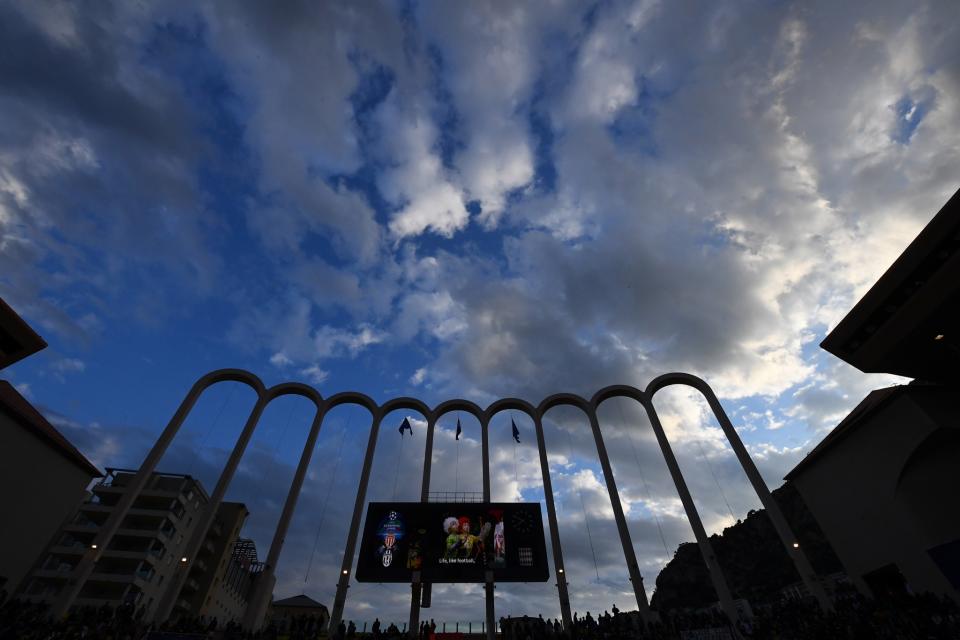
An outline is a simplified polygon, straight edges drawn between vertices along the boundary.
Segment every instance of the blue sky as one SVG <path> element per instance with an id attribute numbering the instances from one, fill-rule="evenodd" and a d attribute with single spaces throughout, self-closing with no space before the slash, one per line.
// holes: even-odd
<path id="1" fill-rule="evenodd" d="M 483 404 L 507 394 L 535 401 L 560 390 L 586 394 L 613 382 L 642 386 L 659 373 L 683 369 L 713 384 L 772 486 L 869 390 L 899 380 L 861 374 L 818 349 L 818 343 L 956 189 L 960 166 L 960 38 L 956 3 L 688 3 L 644 1 L 587 3 L 413 2 L 323 3 L 119 3 L 80 8 L 68 3 L 5 3 L 0 12 L 0 294 L 48 339 L 49 349 L 3 373 L 100 466 L 135 466 L 194 380 L 214 367 L 247 367 L 269 383 L 302 379 L 327 395 L 350 388 L 377 399 L 414 394 L 431 403 L 462 396 Z M 575 610 L 629 609 L 629 588 L 596 455 L 582 416 L 560 408 L 549 414 L 547 437 Z M 368 426 L 362 412 L 344 408 L 324 427 L 305 494 L 279 568 L 278 598 L 305 592 L 329 605 Z M 617 402 L 601 416 L 648 592 L 677 543 L 692 538 L 646 423 L 627 402 Z M 657 401 L 710 531 L 716 531 L 757 505 L 701 402 L 671 390 Z M 310 418 L 306 404 L 287 399 L 268 409 L 229 496 L 251 505 L 247 530 L 264 554 Z M 198 474 L 209 489 L 252 398 L 228 385 L 205 396 L 161 468 Z M 401 414 L 388 417 L 379 442 L 370 499 L 416 498 L 423 453 L 423 428 L 402 445 L 396 430 Z M 532 434 L 521 417 L 522 444 L 514 448 L 506 415 L 493 425 L 494 498 L 507 500 L 543 498 Z M 465 417 L 458 464 L 451 415 L 438 436 L 433 486 L 480 490 L 476 425 Z M 346 611 L 354 619 L 405 619 L 408 588 L 355 584 Z M 498 612 L 557 614 L 552 585 L 498 588 Z M 436 592 L 431 615 L 439 620 L 482 619 L 481 590 L 452 587 Z"/>

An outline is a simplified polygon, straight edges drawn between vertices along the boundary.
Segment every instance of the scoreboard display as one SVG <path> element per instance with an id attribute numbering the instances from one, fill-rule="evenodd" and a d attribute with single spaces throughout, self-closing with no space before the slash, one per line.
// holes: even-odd
<path id="1" fill-rule="evenodd" d="M 421 571 L 421 581 L 433 583 L 456 582 L 485 582 L 487 571 L 492 571 L 494 582 L 541 582 L 549 579 L 540 503 L 453 503 L 393 502 L 369 504 L 360 545 L 360 553 L 355 576 L 358 582 L 411 582 L 413 571 Z"/>

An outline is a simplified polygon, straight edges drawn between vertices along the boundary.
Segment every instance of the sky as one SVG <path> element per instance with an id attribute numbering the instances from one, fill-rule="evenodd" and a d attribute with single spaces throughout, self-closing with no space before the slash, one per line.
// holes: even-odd
<path id="1" fill-rule="evenodd" d="M 214 368 L 245 367 L 269 384 L 298 379 L 326 395 L 356 389 L 379 401 L 410 394 L 431 404 L 460 396 L 484 405 L 503 395 L 538 401 L 561 390 L 588 396 L 609 383 L 639 386 L 668 371 L 694 372 L 712 384 L 771 488 L 870 390 L 906 380 L 861 373 L 818 348 L 819 343 L 957 189 L 960 172 L 960 5 L 953 1 L 827 2 L 446 2 L 208 2 L 0 3 L 0 294 L 50 343 L 47 349 L 2 373 L 100 467 L 136 467 L 195 379 Z M 574 610 L 635 609 L 597 453 L 584 416 L 572 408 L 556 408 L 546 416 L 546 441 Z M 304 593 L 330 606 L 370 425 L 365 410 L 342 406 L 328 415 L 280 562 L 276 598 Z M 694 539 L 647 422 L 628 400 L 614 400 L 601 407 L 601 424 L 648 594 L 678 544 Z M 657 405 L 709 532 L 717 532 L 760 505 L 702 400 L 675 387 L 657 395 Z M 227 495 L 252 511 L 244 531 L 264 556 L 313 413 L 307 401 L 290 397 L 270 404 Z M 204 394 L 159 469 L 196 475 L 210 491 L 253 402 L 253 392 L 228 382 Z M 425 438 L 422 416 L 398 411 L 386 417 L 377 444 L 368 500 L 418 500 Z M 526 416 L 501 414 L 491 424 L 493 500 L 543 501 L 533 427 Z M 439 421 L 430 490 L 481 491 L 479 428 L 467 415 L 458 445 L 454 413 Z M 359 621 L 406 620 L 410 586 L 352 583 L 344 616 Z M 553 581 L 497 587 L 497 615 L 560 615 Z M 425 616 L 448 622 L 484 619 L 481 587 L 438 586 Z M 401 439 L 396 427 L 409 414 L 414 435 Z M 519 446 L 510 435 L 511 416 L 522 432 Z"/>

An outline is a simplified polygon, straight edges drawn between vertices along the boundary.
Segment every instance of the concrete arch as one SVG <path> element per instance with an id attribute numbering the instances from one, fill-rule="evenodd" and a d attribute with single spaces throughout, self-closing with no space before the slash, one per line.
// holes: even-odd
<path id="1" fill-rule="evenodd" d="M 432 412 L 427 404 L 418 399 L 410 397 L 400 397 L 389 400 L 380 406 L 380 410 L 383 415 L 396 410 L 406 410 L 415 411 L 421 414 L 425 419 L 429 420 L 432 414 Z"/>
<path id="2" fill-rule="evenodd" d="M 379 407 L 375 401 L 365 394 L 357 392 L 339 392 L 326 399 L 326 411 L 329 411 L 336 407 L 347 404 L 357 405 L 367 409 L 373 418 L 380 413 Z"/>
<path id="3" fill-rule="evenodd" d="M 603 402 L 613 398 L 622 397 L 631 398 L 644 405 L 648 402 L 648 398 L 645 392 L 629 385 L 612 385 L 603 388 L 596 392 L 590 399 L 590 403 L 595 409 L 599 409 Z"/>
<path id="4" fill-rule="evenodd" d="M 321 395 L 312 387 L 303 383 L 297 382 L 287 382 L 276 385 L 265 390 L 264 394 L 267 404 L 281 397 L 293 395 L 305 398 L 314 404 L 318 411 L 324 407 L 324 401 Z"/>
<path id="5" fill-rule="evenodd" d="M 588 400 L 576 394 L 562 393 L 549 396 L 535 406 L 519 398 L 500 398 L 484 409 L 469 400 L 456 399 L 443 402 L 432 409 L 415 397 L 393 398 L 380 405 L 364 393 L 342 392 L 325 399 L 311 386 L 297 382 L 285 382 L 266 389 L 259 377 L 249 371 L 227 368 L 209 372 L 195 382 L 141 466 L 122 498 L 95 539 L 96 548 L 88 549 L 74 571 L 71 582 L 51 612 L 61 615 L 67 611 L 92 571 L 99 550 L 104 550 L 200 395 L 212 385 L 228 381 L 239 382 L 253 389 L 257 398 L 198 527 L 186 554 L 192 561 L 263 411 L 272 400 L 285 395 L 299 395 L 311 401 L 317 410 L 270 549 L 265 570 L 245 620 L 248 629 L 256 625 L 272 591 L 273 573 L 326 412 L 342 404 L 357 404 L 367 409 L 373 419 L 330 624 L 337 625 L 342 613 L 378 432 L 385 414 L 402 408 L 418 412 L 428 420 L 427 442 L 422 499 L 427 499 L 434 427 L 439 417 L 451 411 L 467 411 L 480 421 L 483 439 L 484 498 L 489 500 L 488 428 L 491 417 L 504 410 L 519 410 L 531 417 L 535 426 L 554 545 L 554 558 L 564 622 L 569 624 L 569 605 L 557 531 L 542 423 L 543 416 L 549 409 L 563 405 L 579 407 L 589 419 L 641 615 L 649 619 L 649 610 L 596 412 L 602 403 L 613 397 L 628 397 L 640 402 L 647 412 L 694 529 L 700 521 L 653 404 L 653 396 L 668 385 L 683 384 L 697 389 L 706 399 L 741 462 L 805 582 L 826 609 L 831 608 L 802 551 L 792 548 L 793 537 L 712 389 L 702 379 L 687 373 L 669 373 L 653 379 L 643 391 L 628 385 L 613 385 L 599 390 Z M 186 576 L 189 561 L 170 583 L 164 599 L 170 594 L 170 609 Z M 719 567 L 710 566 L 712 551 L 707 540 L 701 547 L 717 585 L 725 586 Z M 493 620 L 493 584 L 489 579 L 486 586 L 488 619 Z M 413 591 L 416 601 L 420 587 L 417 576 Z M 728 615 L 735 619 L 736 613 L 725 605 Z M 721 601 L 729 600 L 728 589 L 725 597 L 720 588 Z M 415 628 L 413 607 L 411 609 L 411 628 Z M 490 624 L 488 637 L 494 632 Z"/>
<path id="6" fill-rule="evenodd" d="M 446 414 L 455 411 L 464 411 L 471 414 L 480 422 L 481 426 L 485 428 L 486 422 L 486 415 L 483 409 L 473 402 L 465 399 L 452 399 L 443 402 L 436 406 L 432 412 L 436 419 L 438 420 Z"/>
<path id="7" fill-rule="evenodd" d="M 579 407 L 589 420 L 606 486 L 631 582 L 640 615 L 646 621 L 651 621 L 652 617 L 635 553 L 610 462 L 601 431 L 596 409 L 593 403 L 575 394 L 563 393 L 550 396 L 542 401 L 538 409 L 541 419 L 550 409 L 563 405 Z"/>
<path id="8" fill-rule="evenodd" d="M 503 398 L 492 403 L 486 408 L 485 413 L 490 419 L 499 412 L 507 410 L 518 410 L 526 414 L 534 421 L 537 416 L 537 408 L 530 403 L 521 399 L 515 398 Z"/>
<path id="9" fill-rule="evenodd" d="M 564 628 L 571 628 L 572 621 L 567 579 L 564 564 L 557 516 L 550 473 L 541 413 L 535 406 L 521 399 L 515 398 L 503 398 L 492 403 L 485 409 L 489 420 L 502 411 L 511 410 L 518 410 L 529 416 L 533 422 L 536 435 L 545 502 L 547 506 L 547 511 L 554 567 Z"/>
<path id="10" fill-rule="evenodd" d="M 538 405 L 537 410 L 541 417 L 548 411 L 554 407 L 564 405 L 577 407 L 589 415 L 592 408 L 590 402 L 578 395 L 570 393 L 558 393 L 547 397 Z"/>
<path id="11" fill-rule="evenodd" d="M 656 419 L 659 440 L 663 431 L 652 400 L 658 391 L 673 385 L 682 385 L 694 388 L 705 398 L 763 506 L 797 571 L 809 592 L 814 595 L 822 609 L 826 611 L 832 610 L 832 604 L 802 549 L 796 543 L 797 539 L 775 501 L 713 390 L 703 379 L 689 373 L 671 372 L 654 378 L 647 386 L 646 393 L 649 399 L 647 406 L 652 425 Z M 736 619 L 732 599 L 724 608 L 731 608 L 727 613 L 732 620 Z M 706 545 L 701 545 L 701 549 L 710 568 L 711 562 L 707 557 Z M 716 567 L 711 573 L 722 577 L 719 567 L 713 560 Z M 669 447 L 664 434 L 662 446 L 665 452 Z M 720 594 L 722 603 L 725 595 Z"/>

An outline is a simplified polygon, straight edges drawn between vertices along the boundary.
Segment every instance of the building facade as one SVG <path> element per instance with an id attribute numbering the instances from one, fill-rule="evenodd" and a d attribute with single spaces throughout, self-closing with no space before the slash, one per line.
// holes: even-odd
<path id="1" fill-rule="evenodd" d="M 77 598 L 75 606 L 133 606 L 138 617 L 151 620 L 175 573 L 182 570 L 183 551 L 200 520 L 200 515 L 210 499 L 201 484 L 189 475 L 156 472 L 135 502 Z M 121 469 L 108 469 L 104 479 L 93 487 L 90 498 L 82 503 L 38 561 L 20 595 L 28 600 L 53 603 L 80 558 L 123 495 L 135 472 Z M 219 587 L 229 567 L 229 559 L 248 511 L 244 505 L 236 503 L 222 503 L 208 532 L 200 553 L 189 569 L 190 573 L 175 603 L 174 617 L 200 615 L 208 596 Z"/>
<path id="2" fill-rule="evenodd" d="M 850 580 L 864 592 L 876 595 L 905 591 L 933 593 L 960 601 L 960 509 L 956 508 L 960 474 L 960 397 L 956 390 L 938 385 L 911 384 L 874 391 L 786 477 L 797 487 L 843 564 Z"/>

